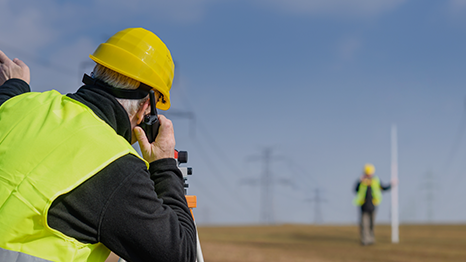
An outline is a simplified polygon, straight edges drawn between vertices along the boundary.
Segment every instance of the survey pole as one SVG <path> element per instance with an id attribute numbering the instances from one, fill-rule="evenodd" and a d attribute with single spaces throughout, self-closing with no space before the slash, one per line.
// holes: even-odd
<path id="1" fill-rule="evenodd" d="M 391 131 L 391 180 L 392 184 L 391 191 L 391 213 L 392 243 L 399 243 L 399 226 L 398 203 L 398 164 L 397 131 L 397 127 L 393 123 Z"/>

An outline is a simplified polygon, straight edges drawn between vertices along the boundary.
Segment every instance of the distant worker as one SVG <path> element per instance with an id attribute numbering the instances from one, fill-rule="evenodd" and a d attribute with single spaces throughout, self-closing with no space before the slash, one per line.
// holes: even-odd
<path id="1" fill-rule="evenodd" d="M 361 245 L 369 245 L 375 243 L 374 226 L 374 222 L 376 214 L 376 207 L 382 202 L 382 191 L 389 190 L 394 183 L 387 185 L 382 185 L 378 177 L 374 176 L 375 168 L 372 164 L 365 164 L 362 176 L 357 183 L 355 190 L 357 194 L 353 201 L 356 206 L 360 206 L 361 211 L 360 214 L 360 225 Z"/>
<path id="2" fill-rule="evenodd" d="M 54 90 L 40 93 L 29 90 L 30 74 L 28 66 L 18 58 L 11 60 L 0 50 L 0 261 L 44 262 L 49 261 L 105 261 L 111 251 L 127 261 L 186 262 L 196 260 L 196 229 L 184 195 L 184 185 L 183 176 L 174 158 L 175 140 L 172 121 L 160 115 L 158 136 L 150 136 L 149 123 L 156 123 L 155 107 L 166 110 L 170 107 L 170 90 L 174 74 L 174 65 L 170 52 L 162 41 L 153 33 L 142 28 L 128 28 L 117 33 L 99 46 L 90 58 L 97 63 L 90 76 L 85 75 L 82 87 L 72 94 L 63 95 Z M 131 145 L 137 141 L 141 149 L 141 157 Z"/>

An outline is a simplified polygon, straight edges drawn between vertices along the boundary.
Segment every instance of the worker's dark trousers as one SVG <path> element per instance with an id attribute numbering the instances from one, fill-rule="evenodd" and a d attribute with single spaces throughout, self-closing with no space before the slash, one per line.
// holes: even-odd
<path id="1" fill-rule="evenodd" d="M 366 245 L 372 244 L 375 243 L 374 228 L 374 222 L 376 213 L 375 211 L 369 212 L 365 212 L 361 211 L 360 224 L 361 244 Z"/>

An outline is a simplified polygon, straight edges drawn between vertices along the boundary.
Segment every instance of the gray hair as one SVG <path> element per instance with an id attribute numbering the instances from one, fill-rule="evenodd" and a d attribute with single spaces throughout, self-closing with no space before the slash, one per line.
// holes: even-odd
<path id="1" fill-rule="evenodd" d="M 98 79 L 116 88 L 125 89 L 136 89 L 140 86 L 140 82 L 129 77 L 125 76 L 97 63 L 91 75 L 93 78 Z M 141 99 L 127 99 L 115 98 L 124 108 L 128 114 L 130 118 L 134 116 L 137 112 L 141 106 L 150 97 L 146 97 Z"/>

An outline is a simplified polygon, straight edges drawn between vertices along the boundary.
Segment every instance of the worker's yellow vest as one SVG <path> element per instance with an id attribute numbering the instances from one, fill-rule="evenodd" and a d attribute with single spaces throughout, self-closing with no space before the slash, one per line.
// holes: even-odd
<path id="1" fill-rule="evenodd" d="M 129 143 L 96 115 L 86 106 L 55 91 L 41 93 L 27 93 L 11 98 L 0 107 L 0 261 L 104 261 L 110 252 L 102 243 L 86 244 L 49 227 L 47 220 L 48 211 L 53 201 L 59 196 L 69 192 L 120 157 L 129 153 L 139 156 Z"/>
<path id="2" fill-rule="evenodd" d="M 381 189 L 380 182 L 379 178 L 374 176 L 371 180 L 371 185 L 372 197 L 372 201 L 375 206 L 379 205 L 382 200 L 382 194 Z M 368 185 L 361 183 L 360 182 L 359 189 L 356 196 L 353 200 L 353 204 L 357 206 L 361 206 L 364 204 Z"/>

